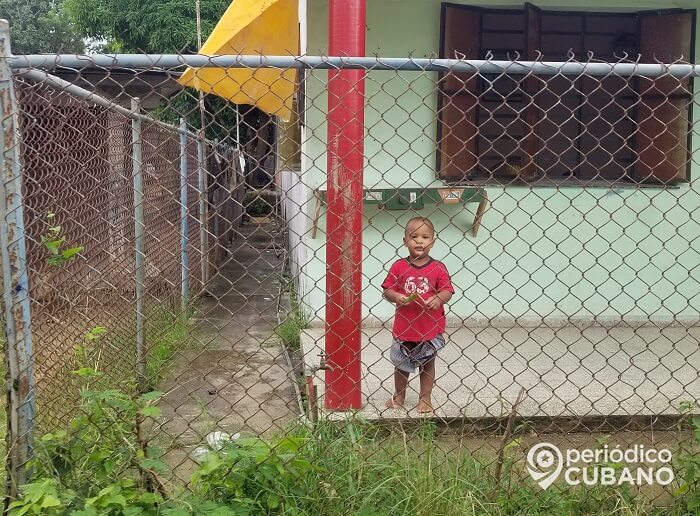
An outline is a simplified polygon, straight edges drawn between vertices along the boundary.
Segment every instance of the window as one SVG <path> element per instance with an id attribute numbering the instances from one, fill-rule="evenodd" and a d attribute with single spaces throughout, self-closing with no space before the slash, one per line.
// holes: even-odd
<path id="1" fill-rule="evenodd" d="M 518 181 L 547 183 L 572 181 L 615 181 L 635 183 L 668 183 L 686 180 L 690 161 L 690 129 L 692 94 L 692 80 L 667 77 L 652 80 L 617 76 L 597 77 L 500 75 L 447 73 L 440 78 L 437 168 L 441 178 L 449 182 Z M 695 11 L 677 9 L 660 12 L 618 13 L 564 12 L 543 11 L 528 3 L 519 10 L 500 10 L 442 3 L 440 53 L 443 58 L 535 60 L 541 54 L 546 61 L 567 61 L 572 53 L 578 61 L 587 61 L 589 51 L 595 61 L 618 62 L 626 55 L 633 61 L 640 55 L 642 62 L 693 60 L 692 45 L 694 39 Z"/>

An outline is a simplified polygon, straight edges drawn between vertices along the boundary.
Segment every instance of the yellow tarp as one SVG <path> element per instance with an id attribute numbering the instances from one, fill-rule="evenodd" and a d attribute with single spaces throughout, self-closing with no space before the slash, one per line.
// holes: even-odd
<path id="1" fill-rule="evenodd" d="M 297 0 L 234 0 L 202 47 L 200 53 L 207 55 L 298 55 L 299 39 L 298 10 Z M 267 68 L 252 69 L 240 68 L 188 68 L 178 81 L 183 85 L 220 96 L 236 104 L 251 104 L 272 115 L 278 116 L 286 121 L 290 119 L 295 85 L 296 71 Z"/>

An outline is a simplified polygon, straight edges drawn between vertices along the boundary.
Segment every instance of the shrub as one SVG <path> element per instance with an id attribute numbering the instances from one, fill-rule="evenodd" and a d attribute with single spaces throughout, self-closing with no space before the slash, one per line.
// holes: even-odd
<path id="1" fill-rule="evenodd" d="M 276 192 L 265 190 L 254 190 L 247 193 L 244 199 L 244 205 L 246 213 L 250 216 L 257 217 L 263 217 L 273 213 L 278 203 L 278 196 Z"/>

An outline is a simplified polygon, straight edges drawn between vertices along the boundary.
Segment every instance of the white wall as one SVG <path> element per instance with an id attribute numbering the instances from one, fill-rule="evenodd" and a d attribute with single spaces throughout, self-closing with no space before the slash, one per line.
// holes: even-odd
<path id="1" fill-rule="evenodd" d="M 312 195 L 311 191 L 300 178 L 300 171 L 283 169 L 278 172 L 281 179 L 282 214 L 287 223 L 287 243 L 289 254 L 290 272 L 302 299 L 309 288 L 309 278 L 306 274 L 309 260 L 309 250 L 306 241 L 311 230 L 310 218 L 307 214 L 309 210 L 313 213 L 309 199 Z M 303 308 L 311 310 L 310 307 Z"/>

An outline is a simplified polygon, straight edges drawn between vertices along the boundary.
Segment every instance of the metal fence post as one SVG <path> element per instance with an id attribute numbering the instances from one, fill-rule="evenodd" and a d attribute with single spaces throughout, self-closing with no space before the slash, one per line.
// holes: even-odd
<path id="1" fill-rule="evenodd" d="M 180 173 L 180 193 L 181 245 L 181 278 L 182 282 L 181 301 L 181 306 L 183 313 L 187 306 L 189 294 L 189 262 L 187 246 L 189 237 L 188 232 L 188 222 L 187 218 L 188 212 L 188 162 L 187 145 L 188 141 L 186 120 L 181 117 L 180 126 L 180 146 L 181 150 Z"/>
<path id="2" fill-rule="evenodd" d="M 364 70 L 343 70 L 328 72 L 327 149 L 327 193 L 326 294 L 325 321 L 326 325 L 325 348 L 332 369 L 326 371 L 325 378 L 327 386 L 324 399 L 325 408 L 333 410 L 358 409 L 362 407 L 361 376 L 362 273 L 364 108 L 365 102 Z M 331 0 L 329 4 L 329 44 L 331 53 L 350 55 L 365 55 L 365 34 L 366 4 L 364 0 Z"/>
<path id="3" fill-rule="evenodd" d="M 205 134 L 203 129 L 200 135 L 200 139 L 197 140 L 198 180 L 199 202 L 200 241 L 201 261 L 201 271 L 203 288 L 208 283 L 209 269 L 207 222 L 206 172 L 206 161 L 204 138 Z"/>
<path id="4" fill-rule="evenodd" d="M 19 137 L 19 108 L 15 94 L 9 58 L 11 54 L 9 22 L 0 19 L 0 115 L 2 119 L 2 168 L 0 182 L 0 241 L 2 264 L 3 298 L 5 321 L 8 415 L 8 444 L 7 463 L 9 496 L 16 496 L 18 487 L 27 481 L 27 461 L 31 458 L 35 410 L 31 328 L 27 259 L 24 225 Z"/>
<path id="5" fill-rule="evenodd" d="M 144 201 L 142 155 L 142 126 L 140 118 L 134 117 L 132 121 L 132 165 L 134 196 L 135 244 L 135 284 L 136 306 L 136 341 L 138 386 L 141 392 L 144 392 L 146 385 L 146 371 L 144 313 L 144 276 L 145 246 Z M 131 108 L 134 114 L 140 114 L 140 100 L 136 98 L 131 100 Z"/>

